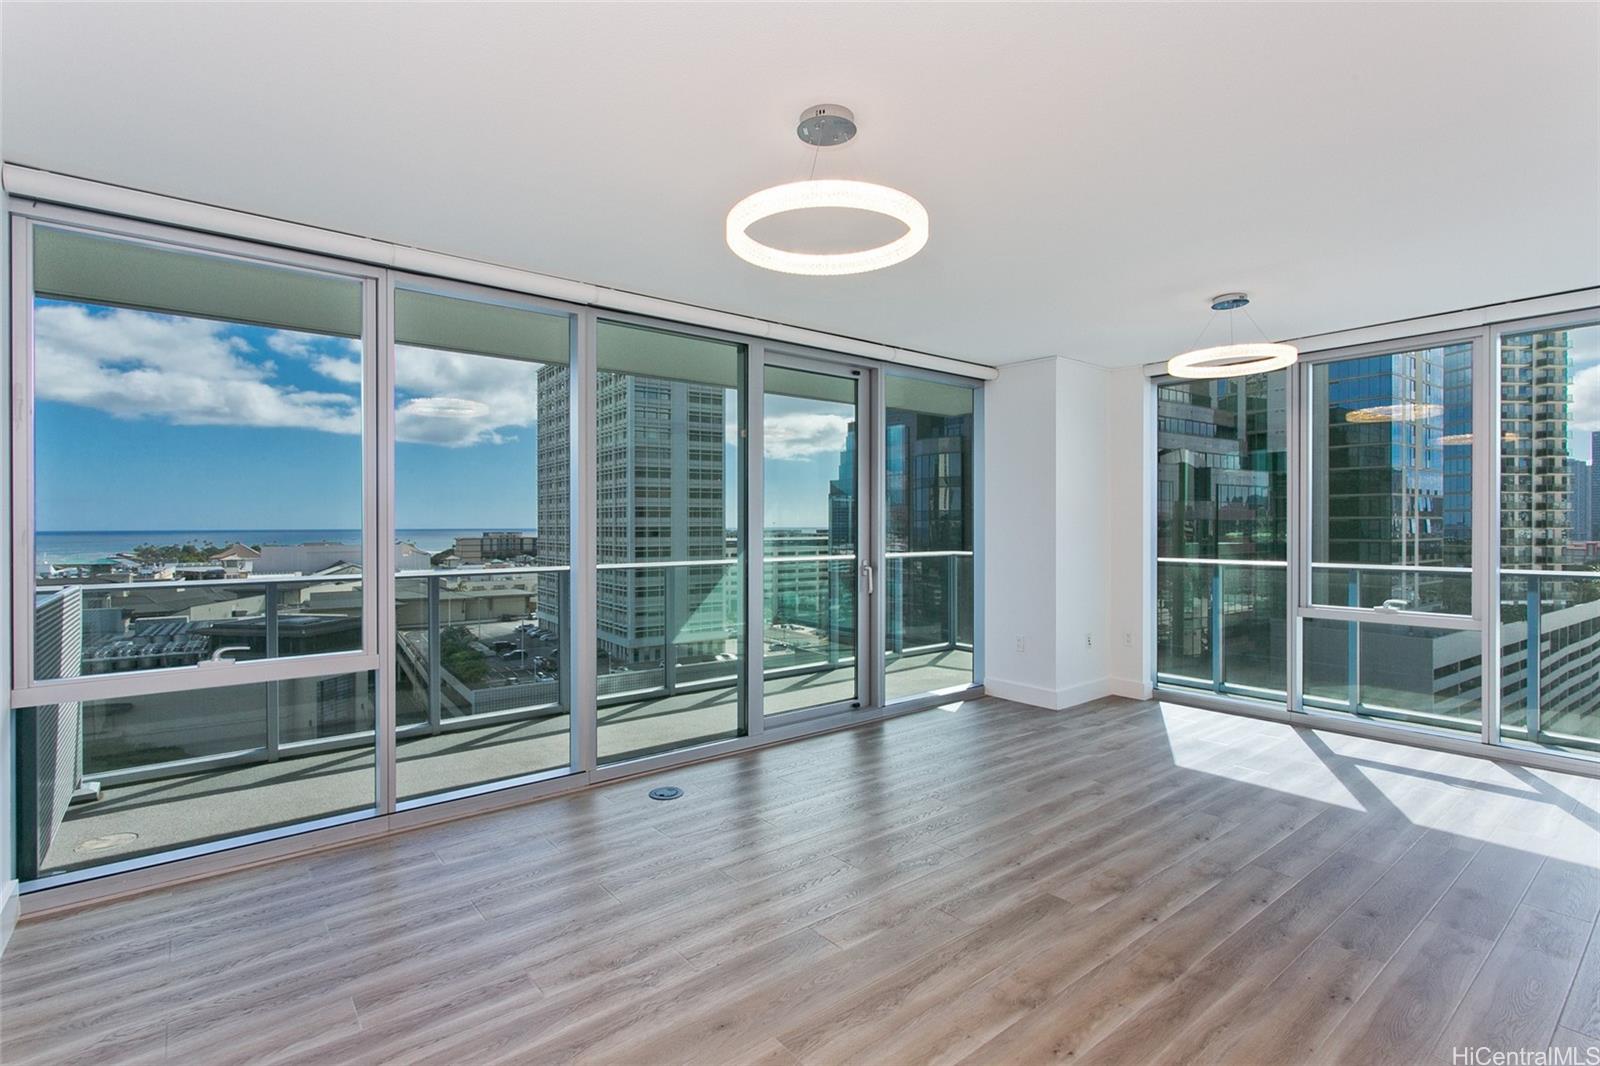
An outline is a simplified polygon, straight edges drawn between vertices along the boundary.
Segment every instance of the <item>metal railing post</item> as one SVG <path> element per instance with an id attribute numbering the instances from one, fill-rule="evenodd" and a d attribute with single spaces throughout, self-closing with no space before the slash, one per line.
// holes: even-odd
<path id="1" fill-rule="evenodd" d="M 676 652 L 675 643 L 677 623 L 676 611 L 677 601 L 676 591 L 677 575 L 685 569 L 673 567 L 663 570 L 663 650 L 662 655 L 664 692 L 668 695 L 674 694 L 676 687 Z"/>
<path id="2" fill-rule="evenodd" d="M 950 555 L 945 557 L 945 626 L 948 637 L 946 646 L 950 651 L 956 648 L 959 622 L 959 579 L 958 556 Z"/>
<path id="3" fill-rule="evenodd" d="M 1210 591 L 1211 672 L 1213 690 L 1220 693 L 1223 689 L 1224 654 L 1223 597 L 1222 564 L 1218 562 L 1213 564 Z"/>
<path id="4" fill-rule="evenodd" d="M 895 565 L 896 577 L 892 580 L 894 612 L 891 630 L 893 639 L 892 644 L 893 653 L 897 656 L 903 654 L 905 646 L 905 609 L 906 561 L 903 557 L 892 561 Z"/>
<path id="5" fill-rule="evenodd" d="M 1542 731 L 1541 715 L 1542 629 L 1542 598 L 1541 577 L 1531 575 L 1528 580 L 1527 602 L 1526 703 L 1526 725 L 1528 740 L 1535 741 Z"/>
<path id="6" fill-rule="evenodd" d="M 430 734 L 436 734 L 441 730 L 442 712 L 442 633 L 441 588 L 439 575 L 429 575 L 426 579 L 427 684 L 427 714 Z"/>
<path id="7" fill-rule="evenodd" d="M 266 757 L 269 762 L 277 762 L 281 740 L 280 695 L 279 681 L 268 681 L 266 688 Z M 275 582 L 268 582 L 265 587 L 264 620 L 265 638 L 265 658 L 276 659 L 280 653 L 278 587 Z"/>
<path id="8" fill-rule="evenodd" d="M 1360 623 L 1352 621 L 1348 625 L 1347 654 L 1347 702 L 1350 713 L 1358 713 L 1360 706 L 1359 676 L 1360 662 L 1359 648 L 1360 632 Z M 1350 607 L 1360 607 L 1359 570 L 1352 568 L 1349 572 L 1347 591 L 1347 602 Z"/>
<path id="9" fill-rule="evenodd" d="M 824 609 L 826 613 L 826 627 L 828 635 L 826 654 L 826 660 L 830 668 L 839 665 L 839 649 L 841 633 L 841 609 L 840 582 L 833 563 L 824 561 L 814 564 L 823 567 L 823 573 L 828 592 Z M 854 581 L 854 570 L 850 578 Z"/>

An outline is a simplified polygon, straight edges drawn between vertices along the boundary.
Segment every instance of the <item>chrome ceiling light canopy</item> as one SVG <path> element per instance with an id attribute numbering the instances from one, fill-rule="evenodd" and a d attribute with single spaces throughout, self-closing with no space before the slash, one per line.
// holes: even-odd
<path id="1" fill-rule="evenodd" d="M 779 272 L 815 276 L 838 276 L 874 271 L 905 261 L 919 252 L 927 243 L 929 232 L 928 212 L 915 197 L 887 186 L 856 180 L 810 178 L 764 189 L 742 199 L 730 210 L 726 222 L 726 242 L 735 255 L 756 266 Z M 841 253 L 804 253 L 777 248 L 753 239 L 747 230 L 759 221 L 784 212 L 815 208 L 843 208 L 866 211 L 891 217 L 907 227 L 904 235 L 877 247 Z M 858 129 L 852 111 L 839 105 L 828 104 L 811 107 L 801 114 L 796 131 L 800 139 L 817 150 L 842 145 L 854 137 Z"/>
<path id="2" fill-rule="evenodd" d="M 1214 379 L 1269 372 L 1294 365 L 1298 359 L 1298 349 L 1292 345 L 1269 342 L 1260 327 L 1256 326 L 1263 339 L 1259 342 L 1238 342 L 1234 341 L 1233 312 L 1243 308 L 1250 302 L 1247 294 L 1240 292 L 1218 294 L 1209 302 L 1213 312 L 1229 312 L 1229 344 L 1187 351 L 1169 358 L 1166 371 L 1175 377 L 1197 379 Z M 1246 316 L 1254 326 L 1254 320 L 1246 310 Z"/>

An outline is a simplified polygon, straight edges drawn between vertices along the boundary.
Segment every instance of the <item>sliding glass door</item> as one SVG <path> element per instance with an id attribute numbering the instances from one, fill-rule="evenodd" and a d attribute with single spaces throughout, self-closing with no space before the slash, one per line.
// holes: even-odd
<path id="1" fill-rule="evenodd" d="M 872 495 L 865 491 L 864 465 L 872 430 L 861 369 L 769 354 L 763 375 L 763 605 L 762 618 L 763 708 L 768 719 L 862 707 L 864 702 L 861 605 L 874 591 L 874 576 L 864 535 L 864 515 Z"/>

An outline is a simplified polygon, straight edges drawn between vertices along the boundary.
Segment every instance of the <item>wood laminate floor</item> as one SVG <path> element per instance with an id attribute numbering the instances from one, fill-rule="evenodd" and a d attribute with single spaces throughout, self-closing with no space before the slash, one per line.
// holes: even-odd
<path id="1" fill-rule="evenodd" d="M 26 1062 L 693 1063 L 1450 1063 L 1452 1047 L 1587 1049 L 1600 1041 L 1600 782 L 1152 702 L 1110 700 L 1055 713 L 988 698 L 243 872 L 21 926 L 0 962 L 0 1061 Z M 686 789 L 680 801 L 650 802 L 646 789 L 669 781 Z"/>

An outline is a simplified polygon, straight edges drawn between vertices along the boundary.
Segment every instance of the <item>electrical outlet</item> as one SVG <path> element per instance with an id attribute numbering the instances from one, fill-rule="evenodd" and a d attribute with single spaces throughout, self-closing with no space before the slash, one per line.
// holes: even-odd
<path id="1" fill-rule="evenodd" d="M 1122 635 L 1122 642 L 1124 647 L 1132 648 L 1132 637 L 1131 632 L 1124 631 Z"/>
<path id="2" fill-rule="evenodd" d="M 1086 648 L 1093 648 L 1093 637 L 1092 633 L 1086 633 L 1085 640 Z"/>
<path id="3" fill-rule="evenodd" d="M 1016 651 L 1019 653 L 1026 653 L 1026 637 L 1018 636 L 1016 640 Z"/>

